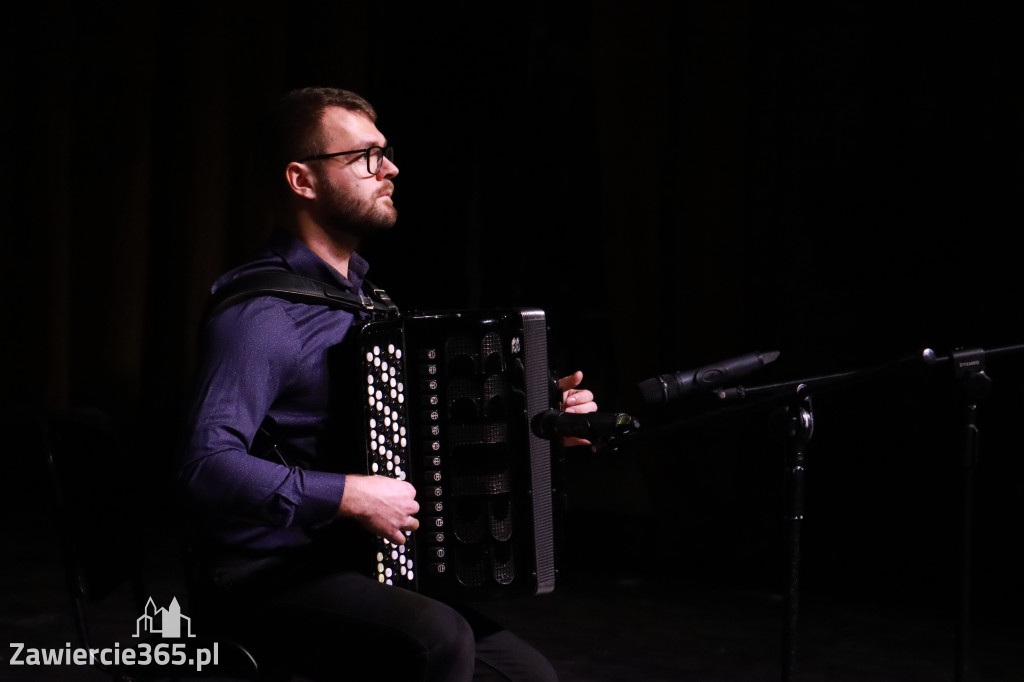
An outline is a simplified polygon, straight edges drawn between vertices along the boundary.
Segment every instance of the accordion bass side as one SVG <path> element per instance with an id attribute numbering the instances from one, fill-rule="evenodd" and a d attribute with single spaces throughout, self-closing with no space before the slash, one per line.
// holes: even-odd
<path id="1" fill-rule="evenodd" d="M 547 327 L 543 311 L 535 309 L 416 314 L 364 325 L 360 332 L 367 473 L 385 475 L 409 481 L 417 488 L 420 526 L 401 547 L 378 537 L 369 572 L 380 582 L 403 586 L 438 598 L 477 599 L 547 593 L 554 589 L 555 576 L 551 444 L 531 432 L 530 417 L 552 407 L 552 389 L 547 360 Z"/>

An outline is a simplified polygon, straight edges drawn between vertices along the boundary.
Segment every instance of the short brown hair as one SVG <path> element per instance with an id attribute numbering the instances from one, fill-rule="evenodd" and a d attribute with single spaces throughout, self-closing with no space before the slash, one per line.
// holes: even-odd
<path id="1" fill-rule="evenodd" d="M 290 162 L 312 155 L 326 153 L 321 134 L 321 122 L 324 111 L 330 107 L 338 107 L 364 114 L 375 123 L 377 116 L 376 111 L 368 101 L 356 93 L 344 89 L 327 87 L 307 87 L 286 92 L 271 111 L 265 124 L 263 151 L 265 156 L 263 165 L 268 185 L 275 195 L 283 191 L 283 170 Z"/>

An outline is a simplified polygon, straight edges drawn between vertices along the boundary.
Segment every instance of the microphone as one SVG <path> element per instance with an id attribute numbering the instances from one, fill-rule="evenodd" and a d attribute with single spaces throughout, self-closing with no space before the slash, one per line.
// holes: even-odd
<path id="1" fill-rule="evenodd" d="M 626 432 L 640 425 L 630 415 L 622 413 L 566 413 L 552 408 L 536 415 L 530 423 L 534 434 L 541 438 L 552 440 L 570 437 L 575 437 L 590 440 L 604 440 Z"/>
<path id="2" fill-rule="evenodd" d="M 777 359 L 780 354 L 777 350 L 766 352 L 754 352 L 693 370 L 671 374 L 665 374 L 640 382 L 638 388 L 642 399 L 648 404 L 661 403 L 680 398 L 697 391 L 714 389 L 755 371 Z"/>

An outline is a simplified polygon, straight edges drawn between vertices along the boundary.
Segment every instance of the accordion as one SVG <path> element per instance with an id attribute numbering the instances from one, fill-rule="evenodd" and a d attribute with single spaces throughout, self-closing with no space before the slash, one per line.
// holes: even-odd
<path id="1" fill-rule="evenodd" d="M 419 530 L 408 534 L 405 546 L 377 537 L 366 569 L 381 583 L 403 586 L 439 598 L 471 600 L 546 593 L 553 590 L 555 577 L 551 443 L 532 433 L 530 417 L 550 408 L 555 400 L 547 359 L 547 330 L 544 312 L 536 309 L 415 314 L 364 324 L 358 334 L 363 433 L 365 437 L 366 473 L 398 478 L 414 484 L 420 505 Z"/>

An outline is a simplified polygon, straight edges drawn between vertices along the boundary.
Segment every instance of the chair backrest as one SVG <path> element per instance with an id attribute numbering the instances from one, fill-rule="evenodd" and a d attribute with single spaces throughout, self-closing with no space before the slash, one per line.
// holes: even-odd
<path id="1" fill-rule="evenodd" d="M 78 408 L 42 416 L 43 451 L 49 474 L 63 554 L 65 574 L 79 637 L 83 648 L 94 648 L 88 612 L 92 606 L 119 592 L 131 597 L 132 619 L 144 613 L 149 598 L 143 578 L 147 549 L 146 541 L 147 491 L 135 465 L 127 453 L 112 419 L 102 411 Z M 220 643 L 223 660 L 219 666 L 195 677 L 212 676 L 236 679 L 258 679 L 259 668 L 251 653 L 240 643 L 227 640 Z M 118 679 L 126 679 L 125 671 L 95 663 L 95 667 Z M 206 644 L 203 640 L 190 641 L 194 646 Z"/>
<path id="2" fill-rule="evenodd" d="M 73 409 L 42 416 L 43 451 L 48 469 L 63 555 L 65 575 L 83 645 L 91 647 L 90 634 L 85 616 L 86 606 L 104 599 L 122 588 L 129 590 L 140 614 L 145 603 L 142 576 L 145 554 L 142 519 L 141 492 L 112 421 L 106 413 L 90 409 Z"/>

